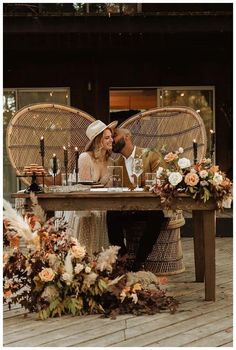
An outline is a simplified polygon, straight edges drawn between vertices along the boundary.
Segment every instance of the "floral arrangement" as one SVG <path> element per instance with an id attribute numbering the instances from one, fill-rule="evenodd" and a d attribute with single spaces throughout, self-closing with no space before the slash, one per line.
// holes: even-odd
<path id="1" fill-rule="evenodd" d="M 65 314 L 78 315 L 100 313 L 106 316 L 115 317 L 118 313 L 152 314 L 168 308 L 172 314 L 176 310 L 178 303 L 173 297 L 167 296 L 165 291 L 160 288 L 160 280 L 153 273 L 141 271 L 134 273 L 126 271 L 124 263 L 117 258 L 119 247 L 113 246 L 93 256 L 88 256 L 85 247 L 81 246 L 75 238 L 66 233 L 66 224 L 62 218 L 58 219 L 53 218 L 46 220 L 45 213 L 38 204 L 36 196 L 31 194 L 32 207 L 31 211 L 22 216 L 14 210 L 8 202 L 4 201 L 4 210 L 3 214 L 4 224 L 3 290 L 4 302 L 9 304 L 9 309 L 13 303 L 18 303 L 30 312 L 37 312 L 39 318 L 44 319 Z"/>
<path id="2" fill-rule="evenodd" d="M 190 159 L 179 156 L 185 151 L 180 147 L 178 151 L 169 153 L 164 156 L 165 165 L 163 167 L 159 167 L 156 173 L 156 181 L 152 188 L 152 191 L 161 197 L 161 202 L 168 205 L 173 197 L 180 193 L 184 193 L 197 200 L 207 201 L 211 198 L 215 198 L 218 208 L 230 208 L 232 199 L 232 183 L 229 178 L 227 178 L 225 173 L 219 170 L 219 165 L 213 165 L 210 158 L 204 158 L 195 164 L 191 164 Z"/>

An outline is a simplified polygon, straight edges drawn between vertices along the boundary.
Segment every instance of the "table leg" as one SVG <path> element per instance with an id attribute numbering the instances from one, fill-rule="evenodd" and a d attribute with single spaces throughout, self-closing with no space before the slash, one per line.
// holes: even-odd
<path id="1" fill-rule="evenodd" d="M 194 237 L 194 252 L 195 272 L 196 282 L 204 282 L 205 267 L 204 250 L 204 246 L 203 225 L 203 212 L 201 211 L 193 211 L 192 214 L 193 219 Z"/>
<path id="2" fill-rule="evenodd" d="M 216 217 L 215 210 L 207 210 L 203 212 L 203 226 L 204 244 L 205 266 L 205 301 L 215 301 L 215 290 L 216 280 L 215 257 L 215 244 L 216 222 Z"/>

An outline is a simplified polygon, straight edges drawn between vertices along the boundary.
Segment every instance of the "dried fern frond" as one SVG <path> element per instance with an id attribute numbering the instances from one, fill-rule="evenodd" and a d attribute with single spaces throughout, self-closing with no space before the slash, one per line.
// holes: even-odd
<path id="1" fill-rule="evenodd" d="M 27 241 L 31 241 L 34 237 L 33 233 L 29 225 L 20 214 L 18 214 L 16 210 L 14 210 L 9 202 L 4 199 L 3 202 L 3 209 L 4 207 L 3 215 L 3 219 L 7 221 L 7 228 L 16 232 L 18 236 L 22 237 L 23 238 Z"/>

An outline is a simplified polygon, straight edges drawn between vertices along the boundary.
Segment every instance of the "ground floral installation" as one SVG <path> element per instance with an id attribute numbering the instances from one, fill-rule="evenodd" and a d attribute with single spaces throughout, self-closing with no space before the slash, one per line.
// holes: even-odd
<path id="1" fill-rule="evenodd" d="M 178 151 L 169 153 L 164 156 L 166 167 L 159 167 L 156 173 L 156 180 L 151 190 L 159 196 L 164 206 L 169 207 L 171 206 L 171 200 L 177 195 L 182 194 L 186 194 L 198 201 L 206 202 L 212 198 L 216 200 L 217 207 L 220 209 L 231 207 L 232 197 L 232 183 L 229 178 L 227 178 L 225 173 L 219 170 L 219 165 L 213 165 L 210 158 L 204 158 L 195 164 L 191 164 L 190 160 L 181 156 L 184 150 L 180 147 Z"/>
<path id="2" fill-rule="evenodd" d="M 46 221 L 45 213 L 38 204 L 36 195 L 31 194 L 32 211 L 22 216 L 15 211 L 8 202 L 4 201 L 4 259 L 3 287 L 4 301 L 10 308 L 12 304 L 18 303 L 30 312 L 37 312 L 39 318 L 44 319 L 65 314 L 79 315 L 100 313 L 115 319 L 117 314 L 131 313 L 136 315 L 143 314 L 152 314 L 166 310 L 174 314 L 179 302 L 167 294 L 160 286 L 160 279 L 150 272 L 141 271 L 134 273 L 126 271 L 124 263 L 117 258 L 119 247 L 112 246 L 94 256 L 88 256 L 84 247 L 80 245 L 76 239 L 66 233 L 66 224 L 63 219 L 52 218 Z M 22 240 L 25 244 L 23 248 Z"/>

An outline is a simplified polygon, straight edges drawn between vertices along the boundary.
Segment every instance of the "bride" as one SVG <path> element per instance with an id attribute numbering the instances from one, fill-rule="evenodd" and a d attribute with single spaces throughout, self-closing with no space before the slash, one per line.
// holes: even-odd
<path id="1" fill-rule="evenodd" d="M 100 120 L 96 120 L 87 127 L 86 134 L 89 139 L 89 141 L 85 147 L 85 152 L 81 153 L 79 160 L 79 181 L 90 181 L 97 182 L 107 187 L 109 180 L 107 166 L 113 165 L 115 161 L 111 158 L 113 137 L 112 136 L 113 130 L 117 125 L 119 121 L 115 121 L 107 125 Z M 106 211 L 75 211 L 69 223 L 69 230 L 72 235 L 78 238 L 79 244 L 86 246 L 86 251 L 90 254 L 101 251 L 102 247 L 106 249 L 109 245 L 106 223 Z"/>

